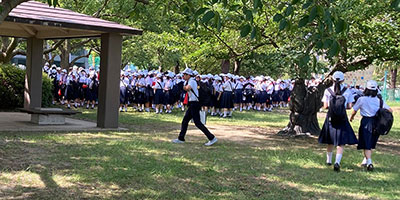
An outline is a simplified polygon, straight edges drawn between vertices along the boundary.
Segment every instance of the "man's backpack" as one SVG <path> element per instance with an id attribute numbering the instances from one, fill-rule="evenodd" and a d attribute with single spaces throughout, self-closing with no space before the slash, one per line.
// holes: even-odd
<path id="1" fill-rule="evenodd" d="M 391 129 L 391 128 L 393 124 L 393 119 L 394 121 L 393 115 L 390 111 L 384 108 L 383 107 L 383 100 L 380 98 L 379 97 L 380 103 L 380 107 L 375 116 L 375 121 L 373 133 L 379 135 L 387 135 Z"/>
<path id="2" fill-rule="evenodd" d="M 332 88 L 328 88 L 328 90 L 331 95 L 331 97 L 329 103 L 329 107 L 328 111 L 330 119 L 331 124 L 334 126 L 342 124 L 346 119 L 347 114 L 346 111 L 346 104 L 345 106 L 346 101 L 345 97 L 343 95 L 347 88 L 343 88 L 340 93 L 341 94 L 337 95 L 330 89 Z"/>
<path id="3" fill-rule="evenodd" d="M 192 91 L 193 93 L 199 101 L 199 103 L 203 105 L 207 100 L 207 99 L 211 97 L 212 93 L 212 89 L 210 85 L 208 83 L 200 81 L 197 81 L 197 83 L 198 87 L 197 87 L 199 94 L 199 96 L 197 96 L 194 92 L 192 88 Z"/>

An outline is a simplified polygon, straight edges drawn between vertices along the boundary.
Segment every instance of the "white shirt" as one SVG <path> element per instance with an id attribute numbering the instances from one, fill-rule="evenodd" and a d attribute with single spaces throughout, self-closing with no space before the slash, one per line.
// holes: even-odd
<path id="1" fill-rule="evenodd" d="M 347 89 L 344 93 L 343 96 L 345 97 L 346 101 L 344 106 L 346 107 L 348 103 L 350 103 L 354 102 L 354 97 L 351 91 L 349 90 L 351 89 Z M 329 89 L 325 89 L 324 94 L 322 100 L 323 103 L 328 103 L 328 107 L 329 106 L 329 102 L 331 97 L 331 93 L 327 90 Z M 333 93 L 334 91 L 334 85 L 329 88 L 331 89 Z M 342 84 L 341 86 L 341 90 L 342 90 L 344 86 Z"/>
<path id="2" fill-rule="evenodd" d="M 192 89 L 189 91 L 188 92 L 188 99 L 189 103 L 191 101 L 199 101 L 197 97 L 199 96 L 198 88 L 197 87 L 197 83 L 195 79 L 196 78 L 191 77 L 188 81 L 185 81 L 184 85 L 187 86 L 185 85 L 190 85 Z"/>
<path id="3" fill-rule="evenodd" d="M 224 86 L 222 86 L 224 91 L 232 92 L 233 88 L 232 89 L 233 85 L 232 82 L 228 80 L 229 81 L 227 81 L 222 85 Z"/>
<path id="4" fill-rule="evenodd" d="M 243 89 L 243 82 L 239 81 L 235 84 L 235 88 L 238 89 Z"/>
<path id="5" fill-rule="evenodd" d="M 379 110 L 380 102 L 379 98 L 377 97 L 364 96 L 359 98 L 353 107 L 353 110 L 357 111 L 360 110 L 360 112 L 361 116 L 366 117 L 371 117 L 375 116 L 376 112 Z M 384 101 L 383 104 L 383 108 L 388 109 L 390 108 Z"/>
<path id="6" fill-rule="evenodd" d="M 164 84 L 165 83 L 161 82 L 161 80 L 157 80 L 154 86 L 153 85 L 153 89 L 163 89 L 164 88 Z"/>

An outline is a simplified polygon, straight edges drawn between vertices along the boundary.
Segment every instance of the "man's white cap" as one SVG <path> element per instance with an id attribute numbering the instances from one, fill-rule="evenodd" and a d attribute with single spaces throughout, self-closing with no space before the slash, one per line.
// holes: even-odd
<path id="1" fill-rule="evenodd" d="M 194 76 L 196 76 L 200 74 L 195 70 L 192 72 Z"/>
<path id="2" fill-rule="evenodd" d="M 193 75 L 193 70 L 189 68 L 187 68 L 181 73 L 184 74 Z"/>
<path id="3" fill-rule="evenodd" d="M 343 81 L 344 80 L 344 76 L 343 72 L 339 71 L 335 71 L 337 72 L 334 72 L 333 77 L 334 80 Z"/>
<path id="4" fill-rule="evenodd" d="M 378 89 L 378 85 L 376 81 L 372 80 L 369 80 L 367 83 L 367 89 L 372 90 L 377 90 Z"/>

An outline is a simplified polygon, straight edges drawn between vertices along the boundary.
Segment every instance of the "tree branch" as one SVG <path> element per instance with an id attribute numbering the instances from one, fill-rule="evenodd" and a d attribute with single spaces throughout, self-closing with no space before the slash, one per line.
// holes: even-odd
<path id="1" fill-rule="evenodd" d="M 92 51 L 92 49 L 90 49 L 88 53 L 84 55 L 79 56 L 74 58 L 69 65 L 69 67 L 72 67 L 75 63 L 77 61 L 82 58 L 86 58 L 84 57 L 88 58 Z"/>
<path id="2" fill-rule="evenodd" d="M 234 56 L 235 57 L 239 56 L 238 55 L 238 53 L 236 53 L 232 47 L 231 47 L 217 34 L 203 23 L 201 24 L 216 37 L 219 41 L 225 45 Z"/>
<path id="3" fill-rule="evenodd" d="M 102 12 L 109 2 L 109 0 L 105 0 L 103 4 L 98 10 L 97 12 L 93 14 L 93 18 L 94 17 L 98 18 L 99 17 L 101 12 Z"/>
<path id="4" fill-rule="evenodd" d="M 50 53 L 55 50 L 61 45 L 64 43 L 65 39 L 61 40 L 60 40 L 53 44 L 53 46 L 49 49 L 44 50 L 44 52 L 42 53 L 46 54 Z"/>

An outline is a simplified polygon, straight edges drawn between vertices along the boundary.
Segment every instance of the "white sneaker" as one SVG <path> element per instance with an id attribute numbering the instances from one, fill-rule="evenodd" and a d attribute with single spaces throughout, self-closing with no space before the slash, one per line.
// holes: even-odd
<path id="1" fill-rule="evenodd" d="M 210 146 L 217 142 L 218 140 L 215 136 L 214 139 L 211 140 L 206 143 L 205 142 L 205 146 Z"/>
<path id="2" fill-rule="evenodd" d="M 174 139 L 173 141 L 172 139 L 172 143 L 181 144 L 183 144 L 185 142 L 178 139 Z"/>

